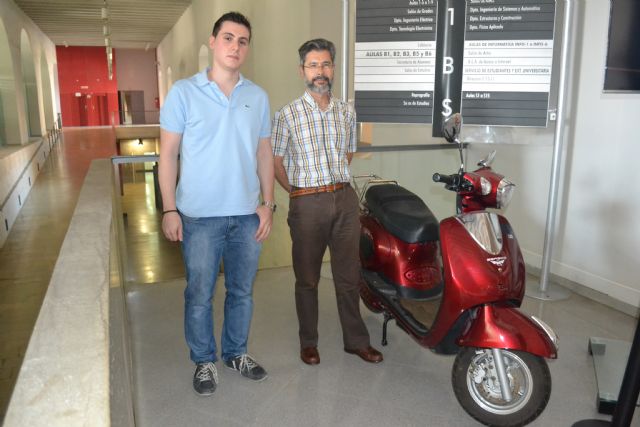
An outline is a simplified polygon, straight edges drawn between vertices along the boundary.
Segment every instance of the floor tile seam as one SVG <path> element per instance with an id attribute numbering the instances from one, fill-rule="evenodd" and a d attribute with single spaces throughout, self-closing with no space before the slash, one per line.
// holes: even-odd
<path id="1" fill-rule="evenodd" d="M 591 327 L 588 336 L 591 337 L 603 337 L 625 341 L 633 341 L 633 336 L 634 330 L 629 330 L 624 336 L 616 330 L 611 330 L 600 326 L 592 322 L 590 325 Z M 562 343 L 562 336 L 563 335 L 559 334 L 560 343 Z"/>
<path id="2" fill-rule="evenodd" d="M 256 415 L 251 425 L 258 426 L 263 425 L 258 422 L 264 414 L 268 413 L 271 408 L 274 407 L 278 397 L 285 394 L 285 390 L 289 387 L 289 385 L 294 383 L 297 376 L 297 374 L 289 375 L 289 379 L 281 384 L 273 393 L 271 393 L 265 404 L 264 404 Z M 265 380 L 269 382 L 269 379 Z"/>
<path id="3" fill-rule="evenodd" d="M 598 311 L 599 308 L 612 310 L 619 316 L 634 318 L 634 317 L 623 311 L 603 303 L 597 300 L 591 299 L 580 294 L 570 289 L 566 289 L 570 294 L 570 298 L 574 300 L 571 304 L 571 300 L 551 301 L 540 302 L 530 297 L 530 301 L 548 304 L 548 309 L 552 310 L 562 310 L 562 314 L 567 314 L 579 319 L 590 321 L 584 317 L 588 316 L 590 311 Z"/>
<path id="4" fill-rule="evenodd" d="M 217 413 L 213 414 L 209 411 L 197 407 L 192 409 L 194 410 L 203 416 L 211 421 L 220 421 L 233 423 L 233 425 L 244 426 L 242 425 L 246 425 L 241 421 L 222 414 Z M 196 396 L 197 398 L 202 399 L 205 404 L 207 399 L 215 399 L 217 393 L 214 393 L 214 395 L 205 397 L 201 396 Z M 144 422 L 140 422 L 136 424 L 141 427 L 145 426 Z M 148 419 L 153 417 L 145 416 L 143 417 L 137 417 L 139 418 Z M 139 415 L 139 409 L 137 412 Z M 215 423 L 210 425 L 216 425 Z"/>
<path id="5" fill-rule="evenodd" d="M 354 399 L 367 404 L 371 404 L 375 405 L 380 404 L 379 399 L 372 398 L 368 398 L 364 395 L 355 395 L 351 393 L 336 391 L 326 391 L 319 389 L 314 393 L 331 398 L 338 396 L 347 399 Z M 413 412 L 417 411 L 425 416 L 430 415 L 429 411 L 418 409 L 414 406 L 402 406 L 401 402 L 394 401 L 393 404 L 394 408 L 410 410 Z M 273 407 L 276 402 L 276 395 L 274 392 L 274 397 L 270 399 L 273 403 L 269 405 Z M 293 378 L 280 388 L 284 389 L 294 380 Z M 257 419 L 252 425 L 257 427 L 262 426 Z M 260 413 L 255 416 L 259 418 Z M 276 394 L 280 396 L 280 393 Z M 267 412 L 263 411 L 261 412 L 265 413 Z M 442 419 L 448 419 L 447 417 Z"/>
<path id="6" fill-rule="evenodd" d="M 337 395 L 342 397 L 349 398 L 355 398 L 364 402 L 379 403 L 379 400 L 375 398 L 367 398 L 366 395 L 355 395 L 352 393 L 347 392 L 343 392 L 338 390 L 325 391 L 320 388 L 315 392 L 327 396 L 332 397 Z M 385 360 L 383 365 L 376 365 L 376 367 L 384 368 L 385 364 L 390 364 L 398 366 L 403 366 L 396 363 L 389 363 Z M 295 378 L 293 376 L 292 379 L 287 382 L 287 385 L 294 382 Z M 398 402 L 395 402 L 394 405 L 398 405 Z M 414 411 L 414 406 L 410 408 Z M 315 369 L 312 366 L 311 369 Z M 428 411 L 423 411 L 426 413 Z"/>
<path id="7" fill-rule="evenodd" d="M 285 395 L 284 391 L 288 385 L 294 382 L 293 376 L 289 381 L 285 383 L 281 386 L 281 390 L 277 393 L 273 393 L 273 396 L 268 400 L 270 401 L 268 405 L 256 415 L 254 419 L 250 425 L 257 427 L 262 427 L 264 424 L 259 420 L 264 419 L 265 414 L 268 414 L 271 408 L 275 408 L 278 401 L 277 397 L 281 395 Z M 335 393 L 331 394 L 320 391 L 319 394 L 331 395 L 335 395 Z"/>

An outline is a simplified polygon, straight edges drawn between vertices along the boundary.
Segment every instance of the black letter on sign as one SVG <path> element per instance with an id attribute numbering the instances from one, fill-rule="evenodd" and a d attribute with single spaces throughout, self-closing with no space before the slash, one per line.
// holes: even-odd
<path id="1" fill-rule="evenodd" d="M 442 123 L 451 113 L 460 112 L 463 64 L 466 0 L 439 0 L 438 5 L 436 57 L 436 63 L 434 93 L 432 137 L 442 137 Z"/>

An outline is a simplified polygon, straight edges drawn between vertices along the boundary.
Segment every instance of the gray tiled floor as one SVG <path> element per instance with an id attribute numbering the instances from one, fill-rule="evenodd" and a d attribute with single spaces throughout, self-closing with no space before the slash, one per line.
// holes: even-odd
<path id="1" fill-rule="evenodd" d="M 226 369 L 219 363 L 220 384 L 214 396 L 207 398 L 198 397 L 191 389 L 192 367 L 182 333 L 182 280 L 133 287 L 129 294 L 137 388 L 137 419 L 140 426 L 198 426 L 202 425 L 231 426 L 474 426 L 478 424 L 465 413 L 457 403 L 450 384 L 450 373 L 454 357 L 436 355 L 419 346 L 398 328 L 390 323 L 388 347 L 380 348 L 381 316 L 361 308 L 374 344 L 384 352 L 385 360 L 381 365 L 369 365 L 342 351 L 342 343 L 332 283 L 324 277 L 321 284 L 320 343 L 321 365 L 311 367 L 304 364 L 298 358 L 297 328 L 292 288 L 293 274 L 289 268 L 259 271 L 255 288 L 255 308 L 249 350 L 269 371 L 269 379 L 260 383 L 253 383 Z M 551 400 L 545 411 L 531 426 L 571 426 L 574 422 L 587 418 L 609 419 L 596 411 L 596 385 L 592 360 L 587 351 L 588 338 L 594 336 L 630 340 L 635 326 L 633 318 L 576 295 L 566 301 L 544 302 L 526 298 L 523 307 L 529 313 L 539 315 L 559 333 L 561 341 L 560 358 L 549 363 L 553 381 Z M 219 332 L 224 288 L 221 277 L 217 293 L 215 323 Z M 633 425 L 640 426 L 637 415 Z"/>

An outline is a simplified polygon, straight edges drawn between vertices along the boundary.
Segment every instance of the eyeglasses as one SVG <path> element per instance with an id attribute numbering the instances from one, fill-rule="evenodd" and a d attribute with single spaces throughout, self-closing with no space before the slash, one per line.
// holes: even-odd
<path id="1" fill-rule="evenodd" d="M 332 69 L 335 65 L 331 62 L 324 62 L 322 63 L 311 63 L 308 65 L 303 65 L 303 67 L 309 69 L 313 71 L 326 70 Z"/>

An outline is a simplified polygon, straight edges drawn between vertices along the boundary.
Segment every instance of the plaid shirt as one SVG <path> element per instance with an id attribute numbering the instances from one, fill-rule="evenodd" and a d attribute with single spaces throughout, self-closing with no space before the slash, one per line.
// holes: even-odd
<path id="1" fill-rule="evenodd" d="M 313 187 L 335 183 L 349 182 L 350 176 L 346 154 L 357 151 L 356 130 L 356 115 L 352 106 L 338 99 L 331 97 L 330 103 L 326 111 L 321 110 L 311 95 L 305 91 L 304 95 L 285 106 L 275 114 L 272 129 L 272 144 L 274 156 L 284 156 L 284 165 L 290 184 L 297 187 Z"/>

